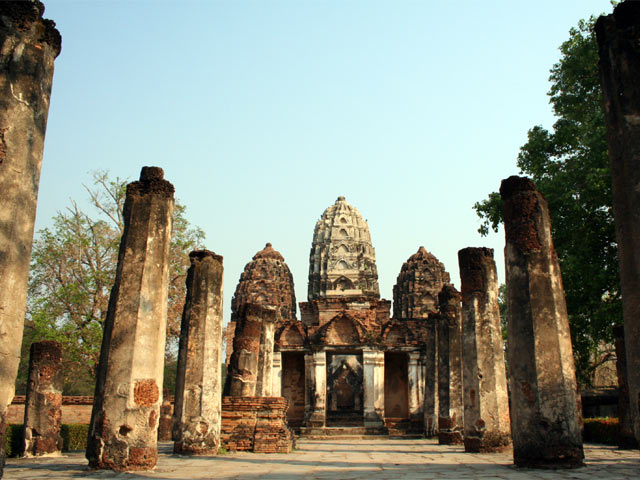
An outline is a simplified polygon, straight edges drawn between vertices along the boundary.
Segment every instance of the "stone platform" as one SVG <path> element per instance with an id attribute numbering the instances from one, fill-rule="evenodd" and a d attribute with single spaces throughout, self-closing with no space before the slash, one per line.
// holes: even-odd
<path id="1" fill-rule="evenodd" d="M 64 479 L 109 479 L 113 478 L 140 479 L 246 479 L 291 480 L 300 478 L 348 480 L 363 479 L 511 479 L 594 479 L 636 479 L 640 477 L 640 456 L 638 450 L 618 450 L 612 447 L 585 443 L 586 467 L 570 470 L 536 470 L 513 467 L 511 451 L 497 454 L 465 454 L 463 446 L 441 446 L 434 440 L 391 440 L 386 438 L 342 441 L 298 439 L 295 452 L 277 455 L 241 452 L 213 457 L 182 457 L 172 454 L 172 443 L 160 442 L 160 453 L 156 468 L 148 472 L 122 473 L 107 471 L 89 471 L 83 452 L 75 452 L 59 457 L 48 458 L 8 459 L 3 479 L 59 480 Z"/>

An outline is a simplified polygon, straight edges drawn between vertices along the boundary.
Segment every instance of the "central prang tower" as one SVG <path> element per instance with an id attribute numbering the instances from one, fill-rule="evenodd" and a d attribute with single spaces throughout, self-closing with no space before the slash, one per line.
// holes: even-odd
<path id="1" fill-rule="evenodd" d="M 325 298 L 338 297 L 366 297 L 372 299 L 380 298 L 375 256 L 368 225 L 358 210 L 345 201 L 345 197 L 339 196 L 335 203 L 326 209 L 316 224 L 314 232 L 310 256 L 308 295 L 309 301 Z"/>

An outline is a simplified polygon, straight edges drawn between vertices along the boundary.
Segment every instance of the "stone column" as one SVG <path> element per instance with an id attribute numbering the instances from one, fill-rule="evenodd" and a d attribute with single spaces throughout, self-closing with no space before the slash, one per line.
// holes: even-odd
<path id="1" fill-rule="evenodd" d="M 465 451 L 470 452 L 491 452 L 504 450 L 511 442 L 509 406 L 500 315 L 498 301 L 499 290 L 495 263 L 493 257 L 493 249 L 483 248 L 466 248 L 458 252 L 461 279 L 462 303 L 464 433 Z"/>
<path id="2" fill-rule="evenodd" d="M 419 390 L 420 386 L 420 352 L 408 352 L 408 403 L 409 417 L 412 431 L 420 431 L 423 420 L 423 415 L 422 406 L 419 402 L 420 398 Z"/>
<path id="3" fill-rule="evenodd" d="M 272 390 L 273 380 L 273 358 L 275 339 L 275 331 L 276 315 L 274 309 L 274 315 L 265 316 L 263 320 L 260 342 L 258 365 L 258 378 L 256 384 L 256 391 L 255 395 L 261 397 L 269 397 L 273 396 Z"/>
<path id="4" fill-rule="evenodd" d="M 364 426 L 367 428 L 379 428 L 384 426 L 384 352 L 370 349 L 363 349 L 363 366 L 364 410 Z"/>
<path id="5" fill-rule="evenodd" d="M 305 355 L 305 426 L 309 427 L 322 428 L 325 426 L 326 418 L 326 351 L 319 351 L 310 353 Z"/>
<path id="6" fill-rule="evenodd" d="M 600 17 L 595 25 L 600 55 L 600 76 L 603 94 L 612 181 L 613 206 L 619 255 L 624 324 L 627 355 L 630 408 L 636 440 L 640 444 L 640 297 L 638 293 L 640 289 L 640 86 L 637 81 L 640 76 L 640 52 L 637 45 L 640 40 L 640 2 L 628 0 L 617 5 L 612 15 Z"/>
<path id="7" fill-rule="evenodd" d="M 86 454 L 91 468 L 103 468 L 121 471 L 150 469 L 155 466 L 157 458 L 157 430 L 162 387 L 168 300 L 168 271 L 173 209 L 173 185 L 163 179 L 163 170 L 157 167 L 143 167 L 139 181 L 128 184 L 123 212 L 124 232 L 121 241 L 115 281 L 111 293 L 105 324 Z"/>
<path id="8" fill-rule="evenodd" d="M 623 449 L 633 449 L 639 447 L 634 435 L 629 396 L 627 362 L 624 334 L 624 328 L 621 324 L 613 327 L 615 338 L 616 366 L 618 382 L 618 417 L 619 421 L 618 442 L 618 446 Z"/>
<path id="9" fill-rule="evenodd" d="M 200 250 L 189 253 L 190 263 L 186 281 L 186 297 L 181 326 L 176 382 L 176 389 L 174 415 L 174 453 L 193 455 L 216 455 L 220 444 L 221 406 L 222 314 L 223 267 L 222 257 L 208 250 Z"/>
<path id="10" fill-rule="evenodd" d="M 158 425 L 158 441 L 168 441 L 173 440 L 172 430 L 173 428 L 173 407 L 168 396 L 170 395 L 168 389 L 163 389 L 163 400 L 160 409 L 160 415 Z"/>
<path id="11" fill-rule="evenodd" d="M 281 352 L 277 352 L 273 351 L 272 389 L 271 396 L 278 397 L 282 396 L 281 389 L 282 391 L 282 356 Z"/>
<path id="12" fill-rule="evenodd" d="M 0 2 L 0 133 L 0 194 L 3 202 L 0 211 L 0 366 L 0 466 L 0 478 L 4 462 L 5 428 L 7 409 L 14 396 L 14 386 L 20 358 L 26 303 L 27 287 L 39 182 L 55 59 L 60 52 L 62 40 L 54 22 L 41 18 L 45 8 L 39 1 L 26 2 Z"/>
<path id="13" fill-rule="evenodd" d="M 439 444 L 459 444 L 463 442 L 462 434 L 463 428 L 462 379 L 461 350 L 461 327 L 460 294 L 452 285 L 445 285 L 439 295 L 440 317 L 438 321 L 438 400 L 439 406 L 438 429 Z"/>
<path id="14" fill-rule="evenodd" d="M 30 350 L 29 370 L 26 397 L 24 421 L 25 428 L 24 437 L 24 452 L 26 456 L 35 456 L 47 454 L 58 453 L 62 450 L 62 439 L 60 435 L 62 411 L 62 392 L 63 386 L 62 353 L 60 343 L 53 341 L 42 341 L 32 343 Z"/>
<path id="15" fill-rule="evenodd" d="M 560 269 L 552 241 L 550 220 L 546 201 L 529 179 L 513 176 L 501 182 L 500 193 L 504 202 L 504 216 L 506 240 L 505 257 L 508 310 L 508 333 L 511 405 L 511 422 L 515 465 L 538 468 L 578 467 L 582 465 L 583 452 L 577 405 L 576 376 L 565 300 Z"/>
<path id="16" fill-rule="evenodd" d="M 425 435 L 428 439 L 437 435 L 438 404 L 437 373 L 438 375 L 437 362 L 437 331 L 436 324 L 437 320 L 431 315 L 427 320 L 428 335 L 426 340 L 425 351 L 425 377 L 424 402 L 424 421 Z"/>
<path id="17" fill-rule="evenodd" d="M 261 344 L 264 352 L 264 336 L 270 324 L 273 328 L 277 313 L 275 308 L 250 303 L 246 303 L 236 326 L 233 344 L 233 352 L 230 360 L 225 389 L 225 396 L 261 396 L 261 392 L 257 391 L 258 381 L 264 376 L 264 356 L 262 363 L 260 360 Z M 273 332 L 270 339 L 273 346 Z M 271 328 L 271 333 L 275 329 Z"/>

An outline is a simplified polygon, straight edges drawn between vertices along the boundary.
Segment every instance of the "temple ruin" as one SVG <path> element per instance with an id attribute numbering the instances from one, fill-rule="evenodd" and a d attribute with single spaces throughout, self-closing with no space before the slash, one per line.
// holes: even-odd
<path id="1" fill-rule="evenodd" d="M 352 433 L 423 433 L 425 424 L 425 404 L 437 405 L 434 382 L 429 402 L 425 398 L 425 375 L 429 354 L 435 369 L 435 327 L 438 321 L 438 294 L 451 280 L 442 263 L 422 247 L 403 265 L 394 289 L 395 311 L 391 318 L 391 302 L 380 298 L 375 255 L 368 226 L 359 211 L 339 196 L 335 203 L 325 210 L 315 227 L 310 255 L 307 302 L 300 302 L 300 319 L 297 319 L 292 276 L 282 256 L 268 244 L 246 267 L 238 285 L 232 304 L 233 351 L 228 353 L 229 372 L 224 394 L 230 396 L 282 396 L 288 403 L 286 418 L 289 426 L 302 434 L 321 435 L 346 429 Z M 275 329 L 273 351 L 270 344 L 272 324 Z M 434 374 L 426 381 L 435 382 Z"/>
<path id="2" fill-rule="evenodd" d="M 362 434 L 436 435 L 442 445 L 464 443 L 467 452 L 492 452 L 506 448 L 513 436 L 514 461 L 519 467 L 570 468 L 583 465 L 579 404 L 564 292 L 545 198 L 527 178 L 511 177 L 501 184 L 505 223 L 511 407 L 507 393 L 497 297 L 498 289 L 492 249 L 470 248 L 459 251 L 462 292 L 456 291 L 443 264 L 422 246 L 402 266 L 393 290 L 393 316 L 390 301 L 380 298 L 375 252 L 366 220 L 342 195 L 323 212 L 314 229 L 309 261 L 308 294 L 298 317 L 293 278 L 283 256 L 269 243 L 246 265 L 233 297 L 227 379 L 220 398 L 222 283 L 222 257 L 207 251 L 192 252 L 183 322 L 174 415 L 168 398 L 161 398 L 167 310 L 168 256 L 171 235 L 174 190 L 159 167 L 143 167 L 139 181 L 128 184 L 118 265 L 105 324 L 86 454 L 90 467 L 140 471 L 156 466 L 159 422 L 165 439 L 172 423 L 176 453 L 214 455 L 220 447 L 271 453 L 292 451 L 295 431 L 303 435 Z M 37 1 L 0 3 L 0 37 L 2 41 L 0 88 L 6 90 L 0 97 L 0 186 L 7 204 L 0 219 L 0 356 L 4 362 L 0 382 L 0 478 L 2 470 L 6 407 L 13 395 L 25 306 L 29 256 L 54 58 L 60 53 L 60 36 L 51 21 L 42 19 L 43 5 Z M 640 240 L 638 182 L 640 95 L 636 81 L 639 71 L 640 1 L 626 1 L 597 23 L 602 81 L 609 138 L 622 277 L 625 325 L 616 331 L 621 380 L 624 419 L 622 439 L 627 447 L 640 438 L 640 391 L 638 299 L 639 271 L 637 251 Z M 32 344 L 25 412 L 25 454 L 32 455 L 57 453 L 61 447 L 62 355 L 59 343 L 48 341 Z"/>

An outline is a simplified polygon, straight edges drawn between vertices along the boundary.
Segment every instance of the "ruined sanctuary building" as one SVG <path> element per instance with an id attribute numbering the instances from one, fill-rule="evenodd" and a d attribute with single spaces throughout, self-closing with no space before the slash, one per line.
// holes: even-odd
<path id="1" fill-rule="evenodd" d="M 29 370 L 27 384 L 24 424 L 24 454 L 28 456 L 37 456 L 46 454 L 59 453 L 62 449 L 62 438 L 60 434 L 61 429 L 63 376 L 62 365 L 62 352 L 60 343 L 53 341 L 33 342 L 30 348 Z"/>
<path id="2" fill-rule="evenodd" d="M 640 87 L 638 83 L 640 76 L 640 51 L 637 46 L 640 41 L 640 1 L 628 0 L 617 5 L 612 15 L 600 17 L 596 24 L 596 30 L 600 60 L 599 64 L 609 151 L 610 167 L 612 179 L 613 205 L 619 254 L 625 340 L 630 408 L 636 441 L 640 444 L 640 294 L 640 195 Z"/>
<path id="3" fill-rule="evenodd" d="M 181 326 L 176 382 L 174 422 L 174 452 L 181 454 L 217 454 L 220 445 L 221 399 L 222 296 L 223 272 L 222 257 L 208 250 L 199 250 L 189 253 L 191 265 L 187 273 L 186 286 L 186 297 Z"/>
<path id="4" fill-rule="evenodd" d="M 52 20 L 43 19 L 44 7 L 40 1 L 2 1 L 0 6 L 0 190 L 4 207 L 0 210 L 0 356 L 2 364 L 0 371 L 0 478 L 4 464 L 4 445 L 7 409 L 14 396 L 14 388 L 19 362 L 26 302 L 27 286 L 39 182 L 55 59 L 61 51 L 61 37 Z"/>
<path id="5" fill-rule="evenodd" d="M 496 268 L 493 255 L 493 249 L 468 247 L 458 252 L 461 282 L 462 306 L 462 352 L 463 374 L 464 436 L 465 452 L 488 452 L 504 450 L 511 442 L 509 406 L 498 296 L 499 292 Z"/>
<path id="6" fill-rule="evenodd" d="M 280 325 L 296 317 L 296 308 L 293 277 L 281 254 L 274 249 L 268 242 L 264 249 L 256 253 L 252 259 L 245 267 L 232 300 L 232 311 L 229 329 L 234 332 L 232 352 L 228 364 L 228 371 L 224 394 L 231 396 L 271 396 L 273 388 L 273 353 L 276 324 Z"/>
<path id="7" fill-rule="evenodd" d="M 504 220 L 506 240 L 505 256 L 508 314 L 508 332 L 511 404 L 511 424 L 515 465 L 524 467 L 551 468 L 581 466 L 584 458 L 579 420 L 576 377 L 568 319 L 560 269 L 553 245 L 547 202 L 528 178 L 513 176 L 501 182 L 500 193 L 504 202 Z"/>
<path id="8" fill-rule="evenodd" d="M 231 328 L 233 332 L 233 349 L 228 364 L 228 372 L 222 406 L 222 420 L 221 441 L 223 446 L 230 450 L 246 450 L 265 453 L 288 453 L 293 447 L 293 432 L 288 428 L 285 417 L 287 408 L 287 400 L 279 396 L 279 387 L 274 389 L 274 383 L 280 382 L 278 372 L 274 367 L 277 362 L 274 357 L 274 339 L 277 326 L 295 317 L 296 308 L 292 275 L 281 254 L 268 242 L 264 249 L 258 252 L 245 267 L 232 300 Z"/>
<path id="9" fill-rule="evenodd" d="M 423 418 L 418 420 L 414 417 L 415 430 L 419 430 L 420 423 L 424 426 L 424 433 L 428 438 L 437 435 L 437 390 L 437 316 L 439 311 L 438 296 L 444 285 L 450 284 L 450 275 L 446 271 L 444 266 L 436 257 L 421 246 L 402 266 L 393 290 L 394 320 L 399 320 L 410 323 L 416 320 L 424 320 L 418 323 L 423 331 L 424 345 L 422 355 L 418 389 L 417 394 L 423 393 L 423 398 L 420 402 L 423 410 Z M 415 325 L 410 328 L 415 329 Z"/>
<path id="10" fill-rule="evenodd" d="M 157 460 L 157 431 L 162 388 L 168 301 L 168 260 L 174 202 L 174 186 L 164 178 L 162 168 L 143 166 L 139 181 L 128 184 L 123 212 L 124 230 L 120 245 L 115 281 L 111 293 L 105 324 L 86 454 L 90 467 L 118 470 L 143 470 L 153 468 Z"/>
<path id="11" fill-rule="evenodd" d="M 261 351 L 268 352 L 269 326 L 275 325 L 275 343 L 271 363 L 272 395 L 283 395 L 289 405 L 286 414 L 288 425 L 304 434 L 325 434 L 327 427 L 343 427 L 357 433 L 422 432 L 424 423 L 423 394 L 425 381 L 424 348 L 434 322 L 424 317 L 437 309 L 437 293 L 449 278 L 440 262 L 422 248 L 410 259 L 399 277 L 396 295 L 407 307 L 408 317 L 390 319 L 391 302 L 380 299 L 375 254 L 368 226 L 359 211 L 339 196 L 335 203 L 326 209 L 315 226 L 310 254 L 308 300 L 300 304 L 301 320 L 296 319 L 292 278 L 281 257 L 269 246 L 255 256 L 243 273 L 233 301 L 232 314 L 235 324 L 234 350 L 229 366 L 233 373 L 227 384 L 225 402 L 230 402 L 234 395 L 246 395 L 259 385 Z M 223 431 L 225 420 L 225 409 L 234 407 L 223 403 Z"/>

